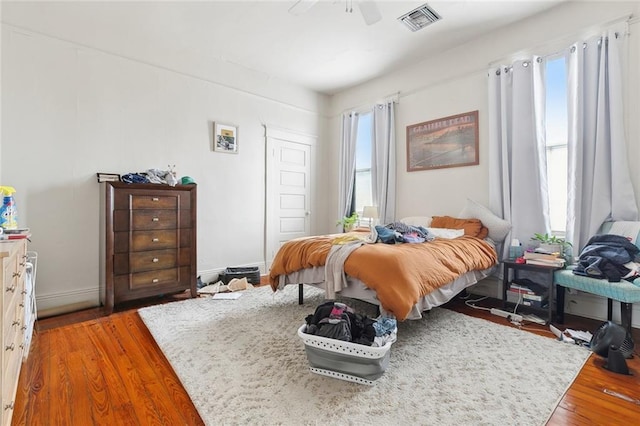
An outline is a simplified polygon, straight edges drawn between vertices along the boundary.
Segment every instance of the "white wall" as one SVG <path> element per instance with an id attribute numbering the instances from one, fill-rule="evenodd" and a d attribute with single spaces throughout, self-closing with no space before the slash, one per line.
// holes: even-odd
<path id="1" fill-rule="evenodd" d="M 271 80 L 261 82 L 246 73 L 238 73 L 236 82 L 228 72 L 218 82 L 208 68 L 185 70 L 184 63 L 176 69 L 130 58 L 3 23 L 2 32 L 2 169 L 1 182 L 15 187 L 20 226 L 29 226 L 33 234 L 30 249 L 39 252 L 37 294 L 39 312 L 54 313 L 98 304 L 99 187 L 95 172 L 124 173 L 166 168 L 175 164 L 178 176 L 189 175 L 198 183 L 198 270 L 206 281 L 225 266 L 262 265 L 264 245 L 264 202 L 265 144 L 263 124 L 323 137 L 324 120 L 320 114 L 324 99 L 317 94 Z M 238 126 L 239 154 L 212 152 L 212 125 L 214 121 Z"/>
<path id="2" fill-rule="evenodd" d="M 392 93 L 399 93 L 396 118 L 397 162 L 397 218 L 416 215 L 457 215 L 468 196 L 485 205 L 489 202 L 488 163 L 487 70 L 490 63 L 516 57 L 523 52 L 548 54 L 567 46 L 579 36 L 590 34 L 597 27 L 622 17 L 640 13 L 640 4 L 636 2 L 571 2 L 482 37 L 401 71 L 393 73 L 333 96 L 330 103 L 331 154 L 337 159 L 340 136 L 340 114 L 345 110 L 369 104 Z M 480 141 L 480 165 L 406 173 L 406 125 L 479 109 Z M 637 119 L 640 114 L 640 84 L 637 78 L 640 73 L 640 23 L 637 18 L 631 21 L 628 68 L 626 74 L 626 124 L 629 158 L 640 158 L 640 126 Z M 600 299 L 581 294 L 569 296 L 567 311 L 602 319 L 606 317 L 606 304 Z M 640 168 L 632 166 L 632 176 L 637 199 L 640 200 Z M 500 293 L 494 281 L 482 291 L 495 297 Z M 333 189 L 337 187 L 337 168 L 331 171 Z M 636 306 L 634 324 L 640 324 L 640 306 Z M 331 207 L 330 212 L 337 212 L 337 199 Z"/>

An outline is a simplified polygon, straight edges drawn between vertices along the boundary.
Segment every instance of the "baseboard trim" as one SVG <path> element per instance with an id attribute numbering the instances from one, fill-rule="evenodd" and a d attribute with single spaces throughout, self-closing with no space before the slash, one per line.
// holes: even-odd
<path id="1" fill-rule="evenodd" d="M 37 318 L 44 318 L 96 307 L 100 305 L 99 298 L 99 289 L 97 286 L 94 288 L 89 288 L 36 296 Z"/>

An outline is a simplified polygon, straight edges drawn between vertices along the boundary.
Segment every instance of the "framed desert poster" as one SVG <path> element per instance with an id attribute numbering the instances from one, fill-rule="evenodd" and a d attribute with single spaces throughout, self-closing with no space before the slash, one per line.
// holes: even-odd
<path id="1" fill-rule="evenodd" d="M 407 152 L 407 172 L 474 165 L 479 164 L 478 134 L 478 110 L 407 126 L 406 134 Z"/>

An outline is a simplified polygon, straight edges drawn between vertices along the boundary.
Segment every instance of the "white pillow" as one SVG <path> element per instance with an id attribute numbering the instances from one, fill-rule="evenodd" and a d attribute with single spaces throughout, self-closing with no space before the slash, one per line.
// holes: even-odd
<path id="1" fill-rule="evenodd" d="M 488 228 L 488 236 L 497 243 L 502 243 L 510 231 L 512 227 L 509 222 L 497 216 L 486 207 L 470 199 L 467 199 L 466 203 L 458 217 L 464 219 L 470 219 L 474 218 L 480 220 L 484 226 Z"/>
<path id="2" fill-rule="evenodd" d="M 427 230 L 436 237 L 447 239 L 454 239 L 464 235 L 464 229 L 457 229 L 435 228 L 430 228 L 430 226 Z"/>
<path id="3" fill-rule="evenodd" d="M 415 216 L 411 217 L 401 218 L 400 222 L 413 226 L 421 226 L 425 228 L 427 228 L 431 225 L 432 217 L 430 216 Z"/>

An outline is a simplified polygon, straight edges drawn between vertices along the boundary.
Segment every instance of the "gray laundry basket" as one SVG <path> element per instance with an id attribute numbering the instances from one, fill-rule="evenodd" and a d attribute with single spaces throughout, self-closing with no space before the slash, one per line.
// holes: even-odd
<path id="1" fill-rule="evenodd" d="M 375 380 L 382 376 L 389 363 L 391 342 L 387 342 L 384 346 L 380 347 L 369 346 L 327 338 L 305 333 L 307 325 L 303 324 L 298 330 L 298 335 L 303 340 L 311 372 L 343 380 L 364 384 L 373 385 Z"/>

